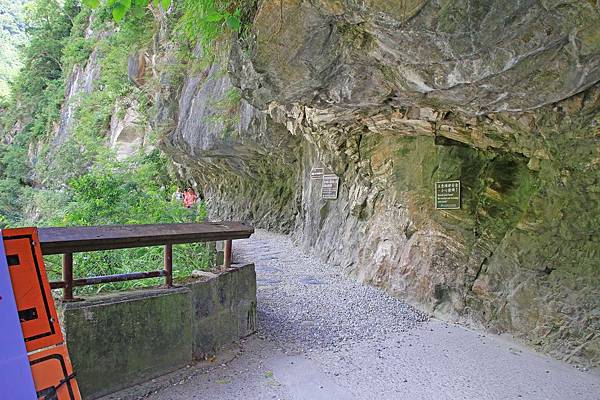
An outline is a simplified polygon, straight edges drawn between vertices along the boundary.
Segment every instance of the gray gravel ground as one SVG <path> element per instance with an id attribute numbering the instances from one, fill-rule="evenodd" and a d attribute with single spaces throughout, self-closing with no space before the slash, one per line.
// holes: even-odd
<path id="1" fill-rule="evenodd" d="M 489 336 L 435 320 L 428 320 L 422 313 L 376 289 L 360 285 L 343 276 L 338 268 L 319 261 L 303 253 L 285 236 L 259 231 L 250 240 L 234 244 L 236 261 L 256 262 L 258 283 L 259 332 L 223 354 L 216 362 L 198 365 L 133 389 L 128 395 L 116 395 L 109 398 L 137 398 L 130 393 L 150 393 L 147 398 L 154 400 L 213 399 L 261 400 L 265 399 L 300 400 L 336 400 L 465 399 L 600 400 L 600 376 L 598 372 L 582 372 L 568 365 L 538 354 L 495 336 Z"/>
<path id="2" fill-rule="evenodd" d="M 282 343 L 289 349 L 307 350 L 312 349 L 335 349 L 338 345 L 385 338 L 392 334 L 408 331 L 427 319 L 426 315 L 403 302 L 389 296 L 379 289 L 359 284 L 342 274 L 339 270 L 301 252 L 285 237 L 260 231 L 252 241 L 252 245 L 243 245 L 238 258 L 242 262 L 256 262 L 259 307 L 258 308 L 259 334 Z"/>

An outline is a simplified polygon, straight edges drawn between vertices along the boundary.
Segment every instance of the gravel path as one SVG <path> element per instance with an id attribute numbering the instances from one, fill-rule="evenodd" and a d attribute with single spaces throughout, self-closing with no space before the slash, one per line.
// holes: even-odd
<path id="1" fill-rule="evenodd" d="M 581 372 L 568 365 L 535 353 L 494 336 L 488 336 L 435 320 L 428 320 L 422 313 L 374 288 L 362 286 L 343 276 L 339 270 L 303 253 L 285 236 L 259 231 L 249 241 L 235 242 L 235 262 L 255 262 L 257 271 L 259 332 L 209 365 L 199 365 L 141 387 L 136 393 L 152 391 L 148 398 L 155 400 L 214 399 L 260 400 L 264 399 L 303 400 L 490 399 L 562 399 L 600 400 L 600 375 L 596 372 Z"/>
<path id="2" fill-rule="evenodd" d="M 268 338 L 276 340 L 290 349 L 306 350 L 313 349 L 334 349 L 341 344 L 361 342 L 367 340 L 379 340 L 392 334 L 409 331 L 418 324 L 427 320 L 425 315 L 402 301 L 391 297 L 376 288 L 359 284 L 341 273 L 338 269 L 300 252 L 288 238 L 259 231 L 252 241 L 241 245 L 237 261 L 256 263 L 258 291 L 258 310 L 259 332 Z"/>

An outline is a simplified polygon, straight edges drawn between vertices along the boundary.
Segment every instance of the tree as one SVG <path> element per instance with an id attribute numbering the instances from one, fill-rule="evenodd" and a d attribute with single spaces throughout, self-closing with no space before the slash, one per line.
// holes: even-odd
<path id="1" fill-rule="evenodd" d="M 18 53 L 18 49 L 26 40 L 25 29 L 22 13 L 22 8 L 24 0 L 0 0 L 0 96 L 6 96 L 10 93 L 9 84 L 20 68 L 20 59 Z"/>
<path id="2" fill-rule="evenodd" d="M 27 10 L 25 19 L 27 26 L 26 30 L 30 38 L 29 44 L 23 49 L 22 56 L 24 69 L 27 73 L 22 74 L 21 88 L 27 95 L 38 94 L 44 91 L 50 81 L 61 78 L 63 74 L 63 67 L 61 61 L 65 40 L 69 37 L 74 18 L 80 10 L 76 0 L 66 0 L 63 5 L 57 0 L 35 0 Z"/>

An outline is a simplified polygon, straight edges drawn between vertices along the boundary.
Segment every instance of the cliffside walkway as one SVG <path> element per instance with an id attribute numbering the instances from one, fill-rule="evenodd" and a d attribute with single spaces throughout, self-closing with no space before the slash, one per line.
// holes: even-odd
<path id="1" fill-rule="evenodd" d="M 184 371 L 154 381 L 144 387 L 150 400 L 217 399 L 287 399 L 291 400 L 400 399 L 585 399 L 596 400 L 600 398 L 600 375 L 596 372 L 585 372 L 494 336 L 473 332 L 460 327 L 435 320 L 429 320 L 416 310 L 376 289 L 360 285 L 345 277 L 339 268 L 322 262 L 302 252 L 287 237 L 259 231 L 249 240 L 240 243 L 234 256 L 239 260 L 256 262 L 258 289 L 259 332 L 219 359 L 193 366 Z M 128 398 L 122 392 L 119 398 Z"/>

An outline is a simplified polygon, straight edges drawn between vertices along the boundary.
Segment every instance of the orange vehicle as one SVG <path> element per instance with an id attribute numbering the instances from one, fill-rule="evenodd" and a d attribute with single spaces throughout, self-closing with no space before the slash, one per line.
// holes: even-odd
<path id="1" fill-rule="evenodd" d="M 2 230 L 2 236 L 8 271 L 12 285 L 16 306 L 30 365 L 37 398 L 41 400 L 81 400 L 80 394 L 64 340 L 46 272 L 38 236 L 37 229 L 32 228 Z"/>
<path id="2" fill-rule="evenodd" d="M 59 344 L 64 341 L 46 273 L 36 228 L 29 228 L 4 230 L 3 234 L 5 251 L 20 321 L 26 346 L 28 352 Z"/>
<path id="3" fill-rule="evenodd" d="M 31 354 L 29 357 L 33 378 L 38 397 L 40 399 L 75 400 L 80 400 L 79 390 L 77 384 L 66 346 L 62 345 Z"/>

